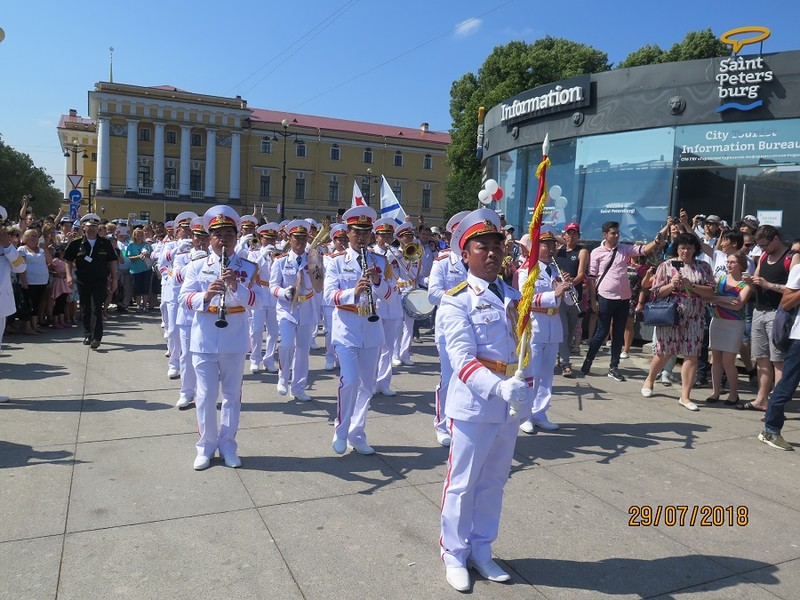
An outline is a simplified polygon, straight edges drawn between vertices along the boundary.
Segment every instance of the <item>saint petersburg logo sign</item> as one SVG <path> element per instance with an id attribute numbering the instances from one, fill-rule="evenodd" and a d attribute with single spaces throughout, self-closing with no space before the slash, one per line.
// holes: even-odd
<path id="1" fill-rule="evenodd" d="M 728 110 L 750 111 L 763 105 L 764 101 L 758 97 L 762 84 L 772 82 L 774 78 L 773 72 L 766 63 L 763 56 L 737 56 L 743 46 L 761 42 L 771 36 L 771 31 L 767 27 L 752 26 L 737 28 L 726 32 L 719 38 L 722 42 L 730 46 L 734 56 L 720 60 L 716 77 L 719 98 L 726 101 L 715 110 L 719 113 Z"/>

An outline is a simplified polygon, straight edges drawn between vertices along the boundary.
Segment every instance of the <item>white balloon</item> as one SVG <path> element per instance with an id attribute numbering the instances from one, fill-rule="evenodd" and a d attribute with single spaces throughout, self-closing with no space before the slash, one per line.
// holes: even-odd
<path id="1" fill-rule="evenodd" d="M 484 184 L 484 189 L 488 192 L 490 196 L 496 192 L 499 186 L 497 181 L 493 179 L 488 179 Z"/>
<path id="2" fill-rule="evenodd" d="M 560 210 L 564 209 L 567 206 L 568 202 L 567 198 L 563 196 L 560 196 L 559 198 L 555 200 L 555 207 Z"/>
<path id="3" fill-rule="evenodd" d="M 554 185 L 550 188 L 549 193 L 549 197 L 553 200 L 555 200 L 562 196 L 562 188 L 558 185 Z"/>
<path id="4" fill-rule="evenodd" d="M 492 202 L 491 194 L 485 189 L 483 189 L 478 192 L 478 199 L 482 204 L 487 205 Z"/>

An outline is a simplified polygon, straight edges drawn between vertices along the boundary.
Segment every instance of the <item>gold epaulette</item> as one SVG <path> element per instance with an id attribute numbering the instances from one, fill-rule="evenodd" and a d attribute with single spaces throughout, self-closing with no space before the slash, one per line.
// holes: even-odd
<path id="1" fill-rule="evenodd" d="M 275 256 L 273 260 L 282 258 L 288 255 L 288 252 L 280 254 L 276 256 Z"/>
<path id="2" fill-rule="evenodd" d="M 328 255 L 329 258 L 333 258 L 346 254 L 346 250 L 342 250 Z"/>
<path id="3" fill-rule="evenodd" d="M 435 257 L 435 259 L 433 260 L 438 261 L 449 257 L 450 253 L 451 252 L 445 252 Z"/>
<path id="4" fill-rule="evenodd" d="M 468 285 L 467 281 L 463 281 L 452 288 L 446 291 L 446 294 L 450 296 L 454 296 L 466 288 Z"/>

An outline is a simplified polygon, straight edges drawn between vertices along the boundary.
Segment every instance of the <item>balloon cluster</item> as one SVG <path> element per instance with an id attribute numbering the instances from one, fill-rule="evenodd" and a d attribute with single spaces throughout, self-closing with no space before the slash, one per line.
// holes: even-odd
<path id="1" fill-rule="evenodd" d="M 503 190 L 494 179 L 489 179 L 483 184 L 483 188 L 478 193 L 478 198 L 481 203 L 485 205 L 489 205 L 493 201 L 497 202 L 503 198 Z"/>
<path id="2" fill-rule="evenodd" d="M 549 191 L 549 195 L 550 199 L 554 201 L 555 207 L 562 210 L 566 207 L 567 203 L 568 203 L 567 198 L 562 195 L 562 188 L 558 185 L 553 185 Z"/>

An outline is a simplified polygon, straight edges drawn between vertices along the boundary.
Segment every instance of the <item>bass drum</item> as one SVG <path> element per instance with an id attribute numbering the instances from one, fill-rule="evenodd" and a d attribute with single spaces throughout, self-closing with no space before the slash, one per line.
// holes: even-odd
<path id="1" fill-rule="evenodd" d="M 436 307 L 428 301 L 427 295 L 427 291 L 422 289 L 416 289 L 403 296 L 402 301 L 402 305 L 405 313 L 416 320 L 425 320 L 431 317 Z"/>

